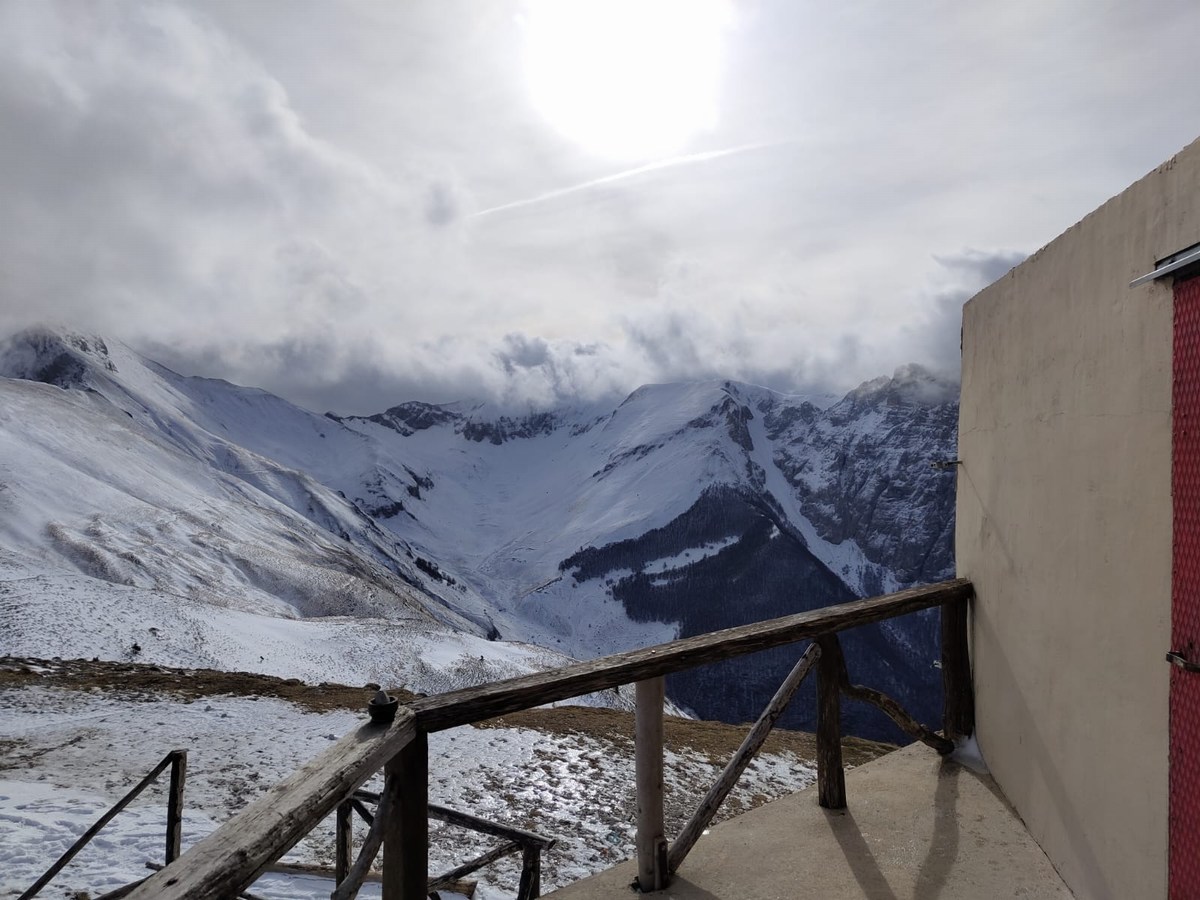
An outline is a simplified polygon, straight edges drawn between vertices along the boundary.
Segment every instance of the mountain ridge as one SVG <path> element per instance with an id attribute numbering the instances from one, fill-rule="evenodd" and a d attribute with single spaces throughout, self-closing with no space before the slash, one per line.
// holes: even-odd
<path id="1" fill-rule="evenodd" d="M 739 591 L 739 613 L 758 619 L 943 578 L 952 573 L 953 480 L 929 467 L 930 460 L 952 456 L 957 413 L 953 384 L 915 365 L 864 384 L 823 408 L 807 398 L 731 381 L 643 385 L 613 408 L 584 405 L 508 415 L 480 403 L 401 403 L 372 416 L 317 415 L 260 390 L 177 374 L 115 341 L 41 329 L 13 337 L 0 352 L 0 375 L 43 381 L 117 408 L 149 438 L 232 480 L 260 504 L 265 497 L 386 568 L 423 598 L 423 608 L 450 628 L 556 649 L 579 659 L 735 623 L 721 593 Z M 887 623 L 869 636 L 848 638 L 872 679 L 931 710 L 933 622 L 926 616 L 911 623 Z M 783 657 L 753 673 L 754 691 L 742 691 L 737 673 L 674 680 L 674 696 L 702 713 L 756 714 L 754 690 L 773 677 Z"/>

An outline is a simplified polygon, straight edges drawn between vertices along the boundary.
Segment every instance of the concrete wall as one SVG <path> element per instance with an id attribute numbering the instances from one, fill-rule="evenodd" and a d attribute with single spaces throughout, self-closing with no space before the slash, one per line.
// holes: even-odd
<path id="1" fill-rule="evenodd" d="M 973 579 L 978 592 L 972 629 L 979 743 L 1000 786 L 1078 898 L 1167 897 L 1168 663 L 1171 572 L 1171 290 L 1169 281 L 1130 290 L 1128 281 L 1153 269 L 1155 260 L 1200 241 L 1200 140 L 1075 226 L 965 305 L 963 324 L 963 368 L 956 542 L 959 574 Z"/>

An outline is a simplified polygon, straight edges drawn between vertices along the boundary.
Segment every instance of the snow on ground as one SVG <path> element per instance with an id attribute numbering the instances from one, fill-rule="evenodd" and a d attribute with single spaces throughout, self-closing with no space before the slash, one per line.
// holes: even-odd
<path id="1" fill-rule="evenodd" d="M 644 573 L 651 576 L 666 574 L 716 555 L 739 540 L 739 536 L 731 535 L 721 540 L 703 543 L 696 547 L 690 548 L 672 556 L 654 560 L 646 564 L 643 568 Z"/>
<path id="2" fill-rule="evenodd" d="M 205 602 L 167 592 L 109 583 L 78 573 L 42 572 L 5 563 L 0 550 L 0 619 L 6 624 L 0 635 L 0 655 L 98 659 L 180 667 L 252 672 L 313 682 L 322 680 L 351 685 L 373 683 L 433 694 L 571 664 L 574 659 L 534 645 L 490 640 L 469 633 L 453 632 L 421 615 L 392 619 L 347 617 L 285 618 Z M 632 708 L 632 688 L 616 695 L 609 692 L 578 700 L 579 704 Z"/>
<path id="3" fill-rule="evenodd" d="M 361 721 L 351 712 L 312 713 L 279 699 L 215 696 L 193 701 L 44 687 L 0 690 L 0 897 L 14 897 L 31 884 L 69 844 L 173 748 L 189 748 L 183 841 L 185 848 Z M 463 728 L 430 735 L 430 801 L 536 831 L 560 841 L 543 860 L 543 886 L 547 891 L 632 856 L 635 814 L 632 741 L 513 728 Z M 162 861 L 166 774 L 111 824 L 41 894 L 47 898 L 66 898 L 83 889 L 97 894 L 145 876 L 145 861 Z M 679 829 L 724 764 L 696 751 L 678 748 L 666 754 L 669 833 Z M 788 753 L 763 756 L 752 764 L 727 806 L 738 809 L 807 786 L 816 776 L 811 766 Z M 445 871 L 494 846 L 496 840 L 435 823 L 431 823 L 431 873 Z M 327 898 L 329 881 L 271 876 L 253 889 L 264 898 Z M 511 858 L 481 873 L 480 900 L 514 896 L 520 860 Z M 332 866 L 333 824 L 330 818 L 284 859 Z"/>

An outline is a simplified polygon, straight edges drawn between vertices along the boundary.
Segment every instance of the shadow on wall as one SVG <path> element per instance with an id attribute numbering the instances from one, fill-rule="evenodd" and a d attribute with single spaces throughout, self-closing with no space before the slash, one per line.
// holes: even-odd
<path id="1" fill-rule="evenodd" d="M 1078 880 L 1071 888 L 1095 900 L 1118 900 L 1100 874 L 1102 869 L 1094 848 L 1087 840 L 1085 825 L 1070 800 L 1058 766 L 1051 754 L 1021 689 L 1010 660 L 987 617 L 974 614 L 973 619 L 973 647 L 986 646 L 989 659 L 988 675 L 995 680 L 991 690 L 1008 698 L 1014 714 L 1009 716 L 1007 727 L 1021 729 L 1021 745 L 1024 752 L 1024 765 L 1036 774 L 1030 781 L 1049 796 L 1071 847 L 1072 855 L 1079 861 Z M 981 512 L 982 531 L 979 544 L 987 554 L 999 550 L 1007 568 L 1005 575 L 1013 581 L 1022 592 L 1036 593 L 1033 587 L 1024 583 L 1002 533 L 995 525 L 989 510 L 972 479 L 968 465 L 964 462 L 960 469 L 960 490 L 964 480 Z M 1040 844 L 1042 835 L 1030 832 Z M 977 698 L 977 722 L 981 716 Z M 1012 806 L 1008 799 L 1002 797 L 1007 805 Z"/>

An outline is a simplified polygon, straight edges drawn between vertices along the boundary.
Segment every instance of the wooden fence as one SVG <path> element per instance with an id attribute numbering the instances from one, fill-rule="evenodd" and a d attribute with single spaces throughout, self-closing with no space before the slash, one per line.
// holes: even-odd
<path id="1" fill-rule="evenodd" d="M 136 785 L 104 814 L 60 856 L 40 878 L 17 899 L 31 900 L 89 843 L 96 837 L 103 828 L 154 782 L 169 766 L 170 770 L 170 784 L 168 792 L 164 856 L 167 865 L 180 856 L 184 784 L 186 776 L 187 750 L 177 749 L 171 751 Z M 111 892 L 96 900 L 111 900 L 125 894 L 117 892 Z"/>
<path id="2" fill-rule="evenodd" d="M 967 604 L 973 594 L 970 581 L 959 579 L 661 644 L 548 671 L 420 699 L 400 710 L 390 724 L 365 724 L 316 757 L 127 895 L 134 900 L 222 900 L 239 894 L 382 767 L 386 776 L 372 830 L 349 873 L 365 872 L 383 846 L 382 888 L 384 900 L 418 900 L 428 895 L 428 734 L 630 683 L 636 683 L 635 747 L 638 815 L 636 845 L 641 889 L 664 888 L 804 677 L 815 666 L 818 671 L 818 792 L 821 805 L 841 809 L 846 802 L 841 756 L 840 697 L 846 695 L 878 706 L 909 734 L 945 753 L 953 748 L 953 739 L 973 732 L 973 696 L 967 646 Z M 663 827 L 662 728 L 664 675 L 804 640 L 813 641 L 768 706 L 739 751 L 672 846 L 667 844 Z M 942 608 L 943 735 L 938 735 L 915 721 L 898 703 L 877 691 L 850 683 L 836 634 L 843 630 L 934 607 Z M 351 897 L 357 889 L 347 875 L 341 896 Z"/>

